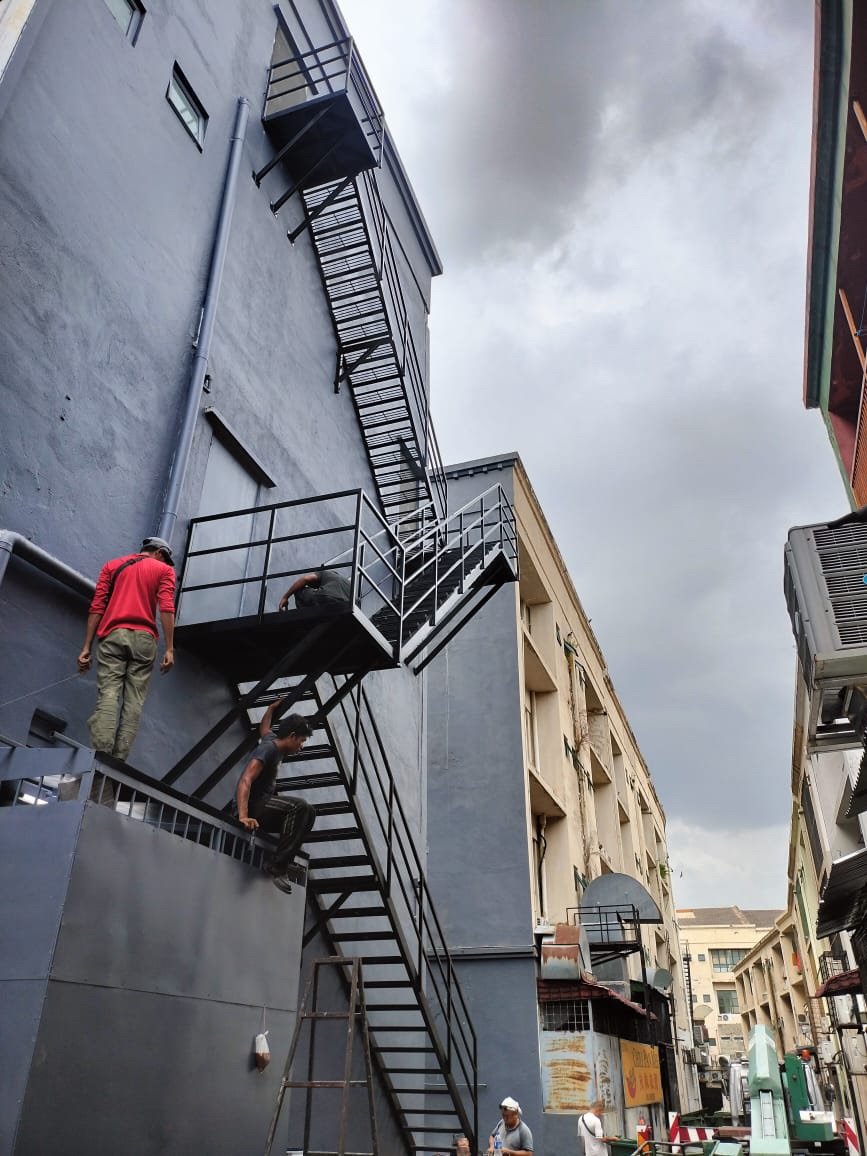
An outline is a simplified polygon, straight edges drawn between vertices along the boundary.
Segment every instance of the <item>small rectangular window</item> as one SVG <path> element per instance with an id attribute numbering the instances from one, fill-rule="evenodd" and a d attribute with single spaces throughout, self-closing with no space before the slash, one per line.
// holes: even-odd
<path id="1" fill-rule="evenodd" d="M 176 62 L 166 95 L 168 101 L 201 150 L 202 149 L 208 116 Z"/>
<path id="2" fill-rule="evenodd" d="M 553 1001 L 541 1004 L 543 1031 L 570 1032 L 588 1031 L 590 1028 L 589 1001 L 582 999 Z"/>
<path id="3" fill-rule="evenodd" d="M 127 38 L 134 44 L 138 35 L 144 14 L 144 7 L 136 0 L 104 0 L 106 6 Z"/>

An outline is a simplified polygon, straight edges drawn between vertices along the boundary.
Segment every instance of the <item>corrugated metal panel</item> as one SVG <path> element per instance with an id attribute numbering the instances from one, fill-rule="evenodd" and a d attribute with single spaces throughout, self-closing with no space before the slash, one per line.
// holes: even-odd
<path id="1" fill-rule="evenodd" d="M 588 1032 L 540 1032 L 544 1107 L 545 1112 L 577 1112 L 587 1110 L 594 1097 L 593 1034 Z"/>

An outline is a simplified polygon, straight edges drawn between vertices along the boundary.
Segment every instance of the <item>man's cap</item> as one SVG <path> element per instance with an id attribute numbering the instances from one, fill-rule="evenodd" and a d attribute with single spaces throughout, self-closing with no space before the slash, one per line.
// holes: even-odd
<path id="1" fill-rule="evenodd" d="M 170 565 L 174 565 L 174 561 L 171 548 L 168 542 L 161 538 L 157 537 L 146 537 L 142 543 L 142 550 L 160 550 L 164 552 Z"/>
<path id="2" fill-rule="evenodd" d="M 520 1115 L 521 1111 L 520 1105 L 517 1100 L 511 1097 L 507 1097 L 502 1100 L 499 1107 L 502 1109 L 508 1109 L 516 1112 Z"/>
<path id="3" fill-rule="evenodd" d="M 279 738 L 284 738 L 291 734 L 295 734 L 302 737 L 312 736 L 313 730 L 308 717 L 295 713 L 290 713 L 278 721 L 273 728 L 273 733 Z"/>

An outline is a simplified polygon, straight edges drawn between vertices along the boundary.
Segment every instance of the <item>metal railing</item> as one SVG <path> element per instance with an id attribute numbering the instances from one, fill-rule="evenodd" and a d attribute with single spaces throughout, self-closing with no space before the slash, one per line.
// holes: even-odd
<path id="1" fill-rule="evenodd" d="M 359 687 L 339 703 L 343 730 L 352 753 L 350 759 L 343 759 L 347 774 L 346 788 L 358 816 L 368 819 L 375 844 L 367 847 L 385 899 L 394 914 L 398 908 L 405 918 L 393 920 L 398 946 L 419 997 L 419 1007 L 454 1097 L 461 1095 L 460 1089 L 465 1086 L 470 1105 L 463 1105 L 474 1135 L 478 1136 L 478 1069 L 477 1040 L 468 1009 L 424 873 L 424 869 L 399 796 L 388 756 L 365 690 Z M 334 690 L 339 683 L 329 675 Z"/>
<path id="2" fill-rule="evenodd" d="M 244 617 L 260 624 L 264 616 L 277 610 L 278 600 L 294 578 L 327 568 L 343 574 L 349 584 L 351 605 L 358 608 L 395 648 L 395 657 L 405 660 L 424 645 L 421 632 L 426 636 L 448 616 L 496 551 L 502 552 L 513 572 L 517 574 L 517 534 L 514 510 L 502 487 L 495 485 L 443 521 L 436 518 L 434 503 L 426 503 L 389 525 L 361 489 L 199 517 L 190 521 L 184 565 L 179 586 L 179 626 Z M 417 635 L 415 646 L 403 653 Z"/>
<path id="3" fill-rule="evenodd" d="M 365 172 L 359 177 L 370 209 L 365 216 L 373 228 L 370 237 L 379 285 L 382 293 L 386 317 L 403 381 L 413 425 L 418 440 L 421 464 L 426 470 L 432 497 L 440 517 L 445 516 L 447 505 L 447 489 L 443 464 L 429 409 L 429 396 L 421 360 L 415 345 L 392 236 L 391 222 L 381 197 L 376 177 L 372 172 Z"/>
<path id="4" fill-rule="evenodd" d="M 264 614 L 276 611 L 279 597 L 294 578 L 326 567 L 342 573 L 351 587 L 350 602 L 370 617 L 376 610 L 386 608 L 401 619 L 405 550 L 396 533 L 361 489 L 356 489 L 200 517 L 190 520 L 183 570 L 179 586 L 178 624 L 235 617 L 254 617 L 260 623 Z M 279 594 L 274 598 L 276 583 L 280 583 Z"/>
<path id="5" fill-rule="evenodd" d="M 406 584 L 408 593 L 404 599 L 404 616 L 407 620 L 415 613 L 430 613 L 432 625 L 436 620 L 437 613 L 453 595 L 465 593 L 469 576 L 481 568 L 494 550 L 502 551 L 513 572 L 517 573 L 518 543 L 515 513 L 510 501 L 501 486 L 496 484 L 442 521 L 431 521 L 416 536 L 405 543 Z"/>
<path id="6" fill-rule="evenodd" d="M 128 818 L 162 830 L 254 867 L 261 868 L 264 855 L 273 849 L 273 842 L 248 831 L 209 805 L 192 803 L 184 796 L 146 777 L 117 769 L 97 761 L 93 769 L 80 775 L 61 776 L 54 773 L 6 779 L 10 791 L 1 805 L 13 807 L 61 804 L 84 800 L 103 805 Z"/>
<path id="7" fill-rule="evenodd" d="M 350 36 L 277 61 L 270 66 L 265 98 L 264 117 L 268 118 L 313 100 L 345 94 L 353 107 L 377 166 L 381 163 L 384 135 L 384 114 L 368 74 Z"/>

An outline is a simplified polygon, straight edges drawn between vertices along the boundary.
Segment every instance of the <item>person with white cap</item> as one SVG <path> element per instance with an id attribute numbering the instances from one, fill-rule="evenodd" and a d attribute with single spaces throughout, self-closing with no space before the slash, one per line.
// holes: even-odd
<path id="1" fill-rule="evenodd" d="M 158 634 L 155 619 L 158 610 L 165 644 L 161 673 L 168 673 L 174 665 L 173 646 L 175 611 L 175 578 L 171 548 L 165 540 L 154 536 L 144 540 L 138 553 L 113 559 L 102 566 L 88 614 L 84 645 L 78 657 L 78 672 L 85 673 L 91 668 L 93 639 L 98 638 L 97 665 L 97 702 L 88 722 L 91 744 L 95 750 L 126 760 L 136 734 L 156 657 Z"/>
<path id="2" fill-rule="evenodd" d="M 489 1139 L 488 1153 L 502 1153 L 502 1156 L 529 1156 L 533 1151 L 533 1139 L 531 1131 L 521 1118 L 521 1106 L 513 1097 L 505 1097 L 499 1106 L 503 1117 L 493 1129 Z"/>

